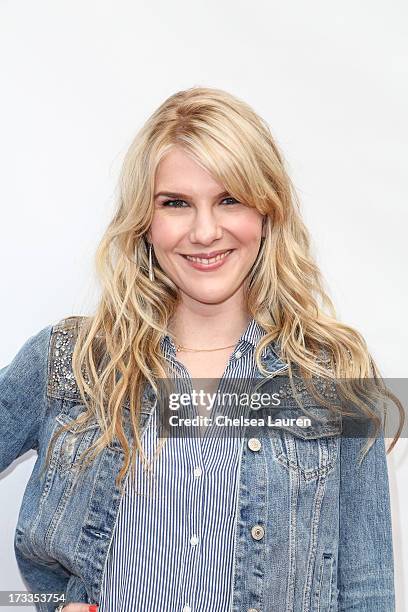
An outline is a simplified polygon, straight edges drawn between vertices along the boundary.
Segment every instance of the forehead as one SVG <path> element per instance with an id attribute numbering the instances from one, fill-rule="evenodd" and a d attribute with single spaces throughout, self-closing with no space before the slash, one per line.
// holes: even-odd
<path id="1" fill-rule="evenodd" d="M 204 168 L 183 150 L 178 147 L 173 147 L 160 162 L 158 166 L 155 178 L 155 192 L 165 190 L 174 192 L 179 191 L 184 193 L 193 195 L 202 192 L 204 188 L 206 191 L 217 193 L 223 189 L 223 185 Z"/>

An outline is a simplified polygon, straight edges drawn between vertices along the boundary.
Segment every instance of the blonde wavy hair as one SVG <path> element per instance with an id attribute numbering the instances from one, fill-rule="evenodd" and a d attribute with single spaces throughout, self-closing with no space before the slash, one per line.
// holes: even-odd
<path id="1" fill-rule="evenodd" d="M 96 418 L 102 434 L 83 456 L 89 455 L 86 466 L 116 437 L 124 451 L 124 462 L 115 482 L 122 483 L 130 465 L 134 470 L 135 454 L 139 451 L 145 463 L 139 430 L 141 398 L 147 381 L 157 392 L 156 379 L 168 377 L 167 365 L 160 350 L 160 341 L 179 302 L 178 288 L 155 261 L 154 267 L 155 281 L 149 281 L 147 235 L 154 212 L 154 185 L 158 164 L 174 145 L 180 147 L 221 183 L 232 196 L 266 216 L 266 234 L 255 262 L 246 280 L 247 312 L 265 329 L 265 335 L 257 347 L 255 357 L 259 369 L 267 375 L 260 360 L 262 349 L 275 340 L 281 349 L 280 357 L 289 364 L 289 379 L 293 380 L 293 366 L 297 367 L 313 392 L 312 377 L 327 379 L 350 379 L 353 383 L 341 385 L 343 396 L 354 403 L 374 424 L 376 430 L 366 453 L 381 429 L 382 417 L 360 389 L 365 378 L 374 379 L 376 392 L 382 397 L 389 397 L 399 408 L 400 426 L 388 452 L 393 448 L 400 434 L 404 420 L 403 409 L 398 399 L 387 389 L 360 333 L 337 320 L 334 306 L 325 291 L 321 274 L 310 253 L 310 236 L 301 218 L 299 201 L 285 166 L 285 161 L 267 124 L 247 103 L 220 89 L 194 87 L 177 93 L 165 100 L 151 116 L 136 136 L 126 154 L 120 176 L 117 209 L 98 246 L 95 258 L 96 268 L 102 286 L 101 299 L 92 317 L 85 317 L 79 331 L 72 359 L 73 372 L 86 409 L 76 420 L 85 425 Z M 123 426 L 123 407 L 126 400 L 130 402 L 132 440 L 127 439 Z M 316 357 L 322 349 L 330 361 L 322 364 Z M 65 425 L 53 436 L 47 456 L 49 460 L 54 439 L 65 430 Z M 347 414 L 344 407 L 330 406 L 330 410 Z"/>

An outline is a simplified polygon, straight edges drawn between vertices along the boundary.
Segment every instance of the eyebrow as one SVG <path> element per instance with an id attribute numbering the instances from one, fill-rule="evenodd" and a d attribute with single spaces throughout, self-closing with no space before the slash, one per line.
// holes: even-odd
<path id="1" fill-rule="evenodd" d="M 161 191 L 163 192 L 159 192 L 154 195 L 154 199 L 156 199 L 160 196 L 162 196 L 174 198 L 179 198 L 192 199 L 192 196 L 178 192 L 178 193 L 167 191 Z M 230 195 L 228 191 L 224 191 L 215 196 L 215 198 L 219 198 L 223 196 Z"/>

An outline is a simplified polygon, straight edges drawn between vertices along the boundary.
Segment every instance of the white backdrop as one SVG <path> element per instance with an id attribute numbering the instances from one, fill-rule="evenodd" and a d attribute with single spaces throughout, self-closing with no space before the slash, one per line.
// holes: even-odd
<path id="1" fill-rule="evenodd" d="M 92 259 L 98 241 L 112 213 L 115 187 L 121 160 L 133 136 L 153 110 L 170 94 L 193 85 L 220 87 L 246 100 L 267 120 L 287 160 L 313 240 L 314 251 L 341 320 L 362 331 L 384 377 L 407 377 L 407 301 L 406 265 L 407 191 L 407 4 L 400 1 L 295 2 L 218 0 L 139 3 L 120 0 L 0 1 L 0 95 L 1 233 L 2 286 L 0 367 L 6 365 L 27 338 L 46 325 L 70 314 L 87 314 L 97 296 Z M 14 529 L 23 492 L 35 461 L 31 452 L 0 475 L 1 516 L 0 590 L 24 589 L 13 552 Z M 408 610 L 406 586 L 403 577 L 408 571 L 408 531 L 403 529 L 403 517 L 408 515 L 406 439 L 388 456 L 393 517 L 397 611 Z"/>

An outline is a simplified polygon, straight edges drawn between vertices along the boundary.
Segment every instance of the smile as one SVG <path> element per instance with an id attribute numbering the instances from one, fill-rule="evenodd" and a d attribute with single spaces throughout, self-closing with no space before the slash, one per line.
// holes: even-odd
<path id="1" fill-rule="evenodd" d="M 185 257 L 190 261 L 199 262 L 205 264 L 211 264 L 216 262 L 226 257 L 231 251 L 226 251 L 226 252 L 209 259 L 205 258 L 202 258 L 194 257 L 186 255 Z"/>
<path id="2" fill-rule="evenodd" d="M 181 255 L 187 261 L 195 268 L 201 270 L 211 270 L 219 267 L 224 264 L 225 261 L 233 250 L 232 249 L 218 255 L 214 257 L 210 258 L 195 257 L 187 255 Z"/>

